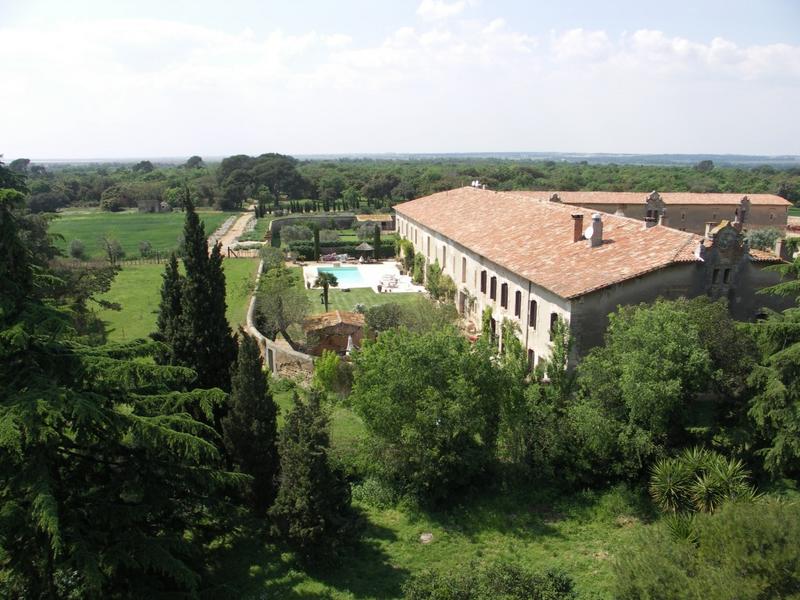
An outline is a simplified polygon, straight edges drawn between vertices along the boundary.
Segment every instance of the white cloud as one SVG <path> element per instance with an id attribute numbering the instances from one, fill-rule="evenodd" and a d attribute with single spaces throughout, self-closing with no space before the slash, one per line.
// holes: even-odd
<path id="1" fill-rule="evenodd" d="M 416 11 L 417 15 L 427 20 L 434 20 L 443 19 L 460 14 L 465 9 L 467 4 L 466 0 L 457 0 L 452 2 L 448 2 L 444 0 L 422 0 Z"/>
<path id="2" fill-rule="evenodd" d="M 721 37 L 699 42 L 647 29 L 616 37 L 601 30 L 576 29 L 552 33 L 543 45 L 535 34 L 498 18 L 491 20 L 440 20 L 397 29 L 376 44 L 365 45 L 340 32 L 236 32 L 153 19 L 71 22 L 48 28 L 0 29 L 0 113 L 14 116 L 2 124 L 5 155 L 53 156 L 257 152 L 269 149 L 292 152 L 512 150 L 517 149 L 608 151 L 711 151 L 713 147 L 685 146 L 719 139 L 719 150 L 756 152 L 757 147 L 728 147 L 724 143 L 781 144 L 780 152 L 799 151 L 800 127 L 792 112 L 800 93 L 800 47 L 785 44 L 741 45 Z M 438 2 L 456 15 L 454 2 Z"/>

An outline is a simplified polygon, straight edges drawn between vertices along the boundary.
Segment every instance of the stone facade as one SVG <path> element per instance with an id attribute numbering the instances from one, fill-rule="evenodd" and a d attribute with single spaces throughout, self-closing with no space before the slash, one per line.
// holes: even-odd
<path id="1" fill-rule="evenodd" d="M 429 264 L 437 260 L 444 273 L 452 278 L 457 287 L 456 303 L 460 313 L 480 327 L 483 309 L 488 307 L 492 310 L 493 326 L 498 333 L 503 319 L 509 319 L 518 325 L 520 339 L 533 363 L 549 356 L 551 349 L 550 329 L 555 319 L 560 318 L 568 322 L 574 340 L 572 362 L 576 361 L 592 347 L 601 343 L 608 321 L 608 315 L 619 306 L 653 301 L 660 297 L 672 299 L 705 295 L 715 298 L 726 298 L 736 319 L 751 320 L 757 317 L 763 306 L 780 309 L 792 304 L 784 299 L 756 294 L 757 290 L 778 281 L 778 275 L 762 268 L 780 261 L 776 257 L 763 252 L 749 251 L 737 226 L 726 222 L 710 231 L 707 237 L 694 236 L 686 239 L 692 244 L 687 258 L 685 248 L 676 245 L 674 252 L 676 258 L 631 277 L 609 273 L 607 284 L 597 286 L 586 285 L 577 293 L 553 291 L 541 283 L 501 264 L 504 239 L 487 239 L 496 260 L 458 240 L 459 228 L 453 227 L 450 237 L 411 214 L 427 214 L 397 205 L 398 235 L 412 242 L 416 253 L 421 253 Z M 597 269 L 604 269 L 600 254 L 593 255 L 591 242 L 578 234 L 582 231 L 581 219 L 569 221 L 569 214 L 559 207 L 551 222 L 541 224 L 543 228 L 566 220 L 563 236 L 577 236 L 567 241 L 583 245 L 586 262 L 598 257 Z M 563 278 L 571 277 L 567 269 L 559 264 L 556 252 L 554 256 L 529 256 L 529 261 L 546 260 L 549 269 L 557 273 L 563 267 Z M 626 227 L 616 227 L 616 239 L 600 240 L 598 247 L 604 243 L 624 245 Z M 623 225 L 630 219 L 598 217 L 593 226 L 608 219 Z M 486 195 L 483 201 L 509 202 L 511 193 L 504 199 Z M 469 206 L 459 220 L 469 226 Z M 467 203 L 480 191 L 464 194 Z M 630 253 L 630 262 L 640 260 L 635 253 Z M 516 247 L 508 246 L 509 254 L 520 250 Z M 491 226 L 487 224 L 486 235 L 492 236 Z"/>

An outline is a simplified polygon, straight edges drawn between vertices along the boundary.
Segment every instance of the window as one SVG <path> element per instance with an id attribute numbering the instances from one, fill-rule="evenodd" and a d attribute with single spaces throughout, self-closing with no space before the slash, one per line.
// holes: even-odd
<path id="1" fill-rule="evenodd" d="M 447 268 L 446 261 L 446 246 L 442 246 L 442 269 L 443 271 Z"/>
<path id="2" fill-rule="evenodd" d="M 537 314 L 537 301 L 532 299 L 530 303 L 529 318 L 529 326 L 534 329 L 536 328 Z"/>
<path id="3" fill-rule="evenodd" d="M 504 308 L 508 308 L 508 285 L 504 282 L 501 286 L 500 304 Z"/>
<path id="4" fill-rule="evenodd" d="M 528 371 L 532 371 L 535 366 L 535 354 L 533 350 L 529 349 L 527 351 Z"/>
<path id="5" fill-rule="evenodd" d="M 712 273 L 712 284 L 714 284 L 718 283 L 719 275 L 719 269 L 715 268 Z"/>
<path id="6" fill-rule="evenodd" d="M 556 326 L 558 322 L 558 313 L 552 312 L 550 318 L 550 339 L 553 340 L 555 335 Z"/>
<path id="7" fill-rule="evenodd" d="M 497 277 L 493 276 L 490 281 L 490 299 L 495 300 L 497 295 Z"/>
<path id="8" fill-rule="evenodd" d="M 522 295 L 521 291 L 516 291 L 515 295 L 515 299 L 514 312 L 515 317 L 521 317 L 521 303 Z"/>
<path id="9" fill-rule="evenodd" d="M 462 283 L 466 283 L 466 275 L 467 267 L 466 258 L 462 256 L 461 267 L 461 276 L 462 274 L 461 281 Z"/>
<path id="10" fill-rule="evenodd" d="M 773 212 L 771 212 L 770 215 L 770 220 L 774 220 L 775 216 Z"/>
<path id="11" fill-rule="evenodd" d="M 729 268 L 724 270 L 723 277 L 723 283 L 727 285 L 730 281 L 731 268 L 730 270 Z"/>
<path id="12" fill-rule="evenodd" d="M 683 212 L 681 214 L 681 220 L 684 221 L 686 220 L 686 214 L 687 213 Z"/>
<path id="13" fill-rule="evenodd" d="M 486 291 L 487 283 L 487 274 L 486 270 L 482 270 L 480 276 L 480 291 L 485 294 L 487 290 Z"/>

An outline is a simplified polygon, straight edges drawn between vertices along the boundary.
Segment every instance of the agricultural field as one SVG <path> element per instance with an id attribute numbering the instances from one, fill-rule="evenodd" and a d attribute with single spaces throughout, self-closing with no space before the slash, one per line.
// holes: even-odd
<path id="1" fill-rule="evenodd" d="M 100 317 L 108 324 L 110 340 L 120 342 L 145 337 L 154 330 L 159 301 L 159 297 L 164 264 L 125 265 L 116 278 L 109 292 L 101 297 L 105 300 L 118 303 L 122 306 L 122 311 L 103 310 L 99 311 Z M 247 306 L 253 286 L 258 263 L 257 259 L 226 259 L 223 264 L 226 279 L 227 318 L 233 329 L 245 321 Z"/>
<path id="2" fill-rule="evenodd" d="M 271 217 L 265 217 L 263 218 L 257 219 L 254 229 L 243 234 L 239 239 L 240 242 L 253 241 L 262 241 L 266 239 L 271 221 Z"/>
<path id="3" fill-rule="evenodd" d="M 400 598 L 403 583 L 409 575 L 430 568 L 446 569 L 467 563 L 497 558 L 509 559 L 538 569 L 561 568 L 573 577 L 580 597 L 594 600 L 612 598 L 612 566 L 615 554 L 630 540 L 646 531 L 652 518 L 647 501 L 621 486 L 600 492 L 587 492 L 568 495 L 556 489 L 512 484 L 467 492 L 457 503 L 434 512 L 399 503 L 370 501 L 369 495 L 354 502 L 364 521 L 364 537 L 357 545 L 339 550 L 337 566 L 331 568 L 303 569 L 278 547 L 260 542 L 254 537 L 229 549 L 219 572 L 236 579 L 253 597 L 329 598 L 342 600 Z M 352 462 L 365 430 L 362 422 L 350 409 L 338 403 L 331 403 L 329 410 L 331 425 L 332 456 L 335 462 Z M 279 428 L 292 405 L 292 392 L 281 391 L 274 396 L 280 408 Z M 420 544 L 420 535 L 427 532 L 434 534 L 432 544 Z"/>
<path id="4" fill-rule="evenodd" d="M 96 210 L 79 210 L 59 213 L 50 224 L 50 232 L 63 238 L 56 241 L 56 245 L 66 252 L 72 240 L 79 239 L 85 246 L 87 257 L 91 259 L 104 259 L 104 252 L 101 242 L 103 236 L 116 239 L 120 242 L 127 258 L 140 257 L 139 246 L 140 242 L 145 241 L 150 242 L 153 252 L 165 253 L 177 248 L 184 223 L 185 216 L 183 212 L 159 213 L 141 213 L 137 211 L 129 211 L 114 213 Z M 205 225 L 206 234 L 210 235 L 228 218 L 237 213 L 206 210 L 198 210 L 198 214 Z"/>

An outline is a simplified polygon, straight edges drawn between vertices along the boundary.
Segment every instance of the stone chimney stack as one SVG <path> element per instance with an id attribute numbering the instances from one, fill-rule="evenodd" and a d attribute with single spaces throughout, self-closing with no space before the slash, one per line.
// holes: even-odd
<path id="1" fill-rule="evenodd" d="M 592 223 L 590 228 L 587 232 L 588 244 L 591 248 L 597 247 L 601 245 L 603 240 L 603 225 L 600 213 L 593 213 L 592 218 Z"/>
<path id="2" fill-rule="evenodd" d="M 666 209 L 663 209 L 660 214 L 659 217 L 658 224 L 665 227 L 668 227 L 668 219 L 666 211 Z"/>
<path id="3" fill-rule="evenodd" d="M 645 229 L 648 229 L 656 225 L 656 221 L 655 217 L 645 217 L 644 222 L 645 220 Z"/>
<path id="4" fill-rule="evenodd" d="M 714 222 L 706 222 L 705 225 L 705 232 L 704 237 L 709 240 L 712 240 L 713 238 L 711 231 L 716 225 L 716 223 Z"/>
<path id="5" fill-rule="evenodd" d="M 573 242 L 577 242 L 583 239 L 583 214 L 576 213 L 571 215 L 573 222 Z"/>

